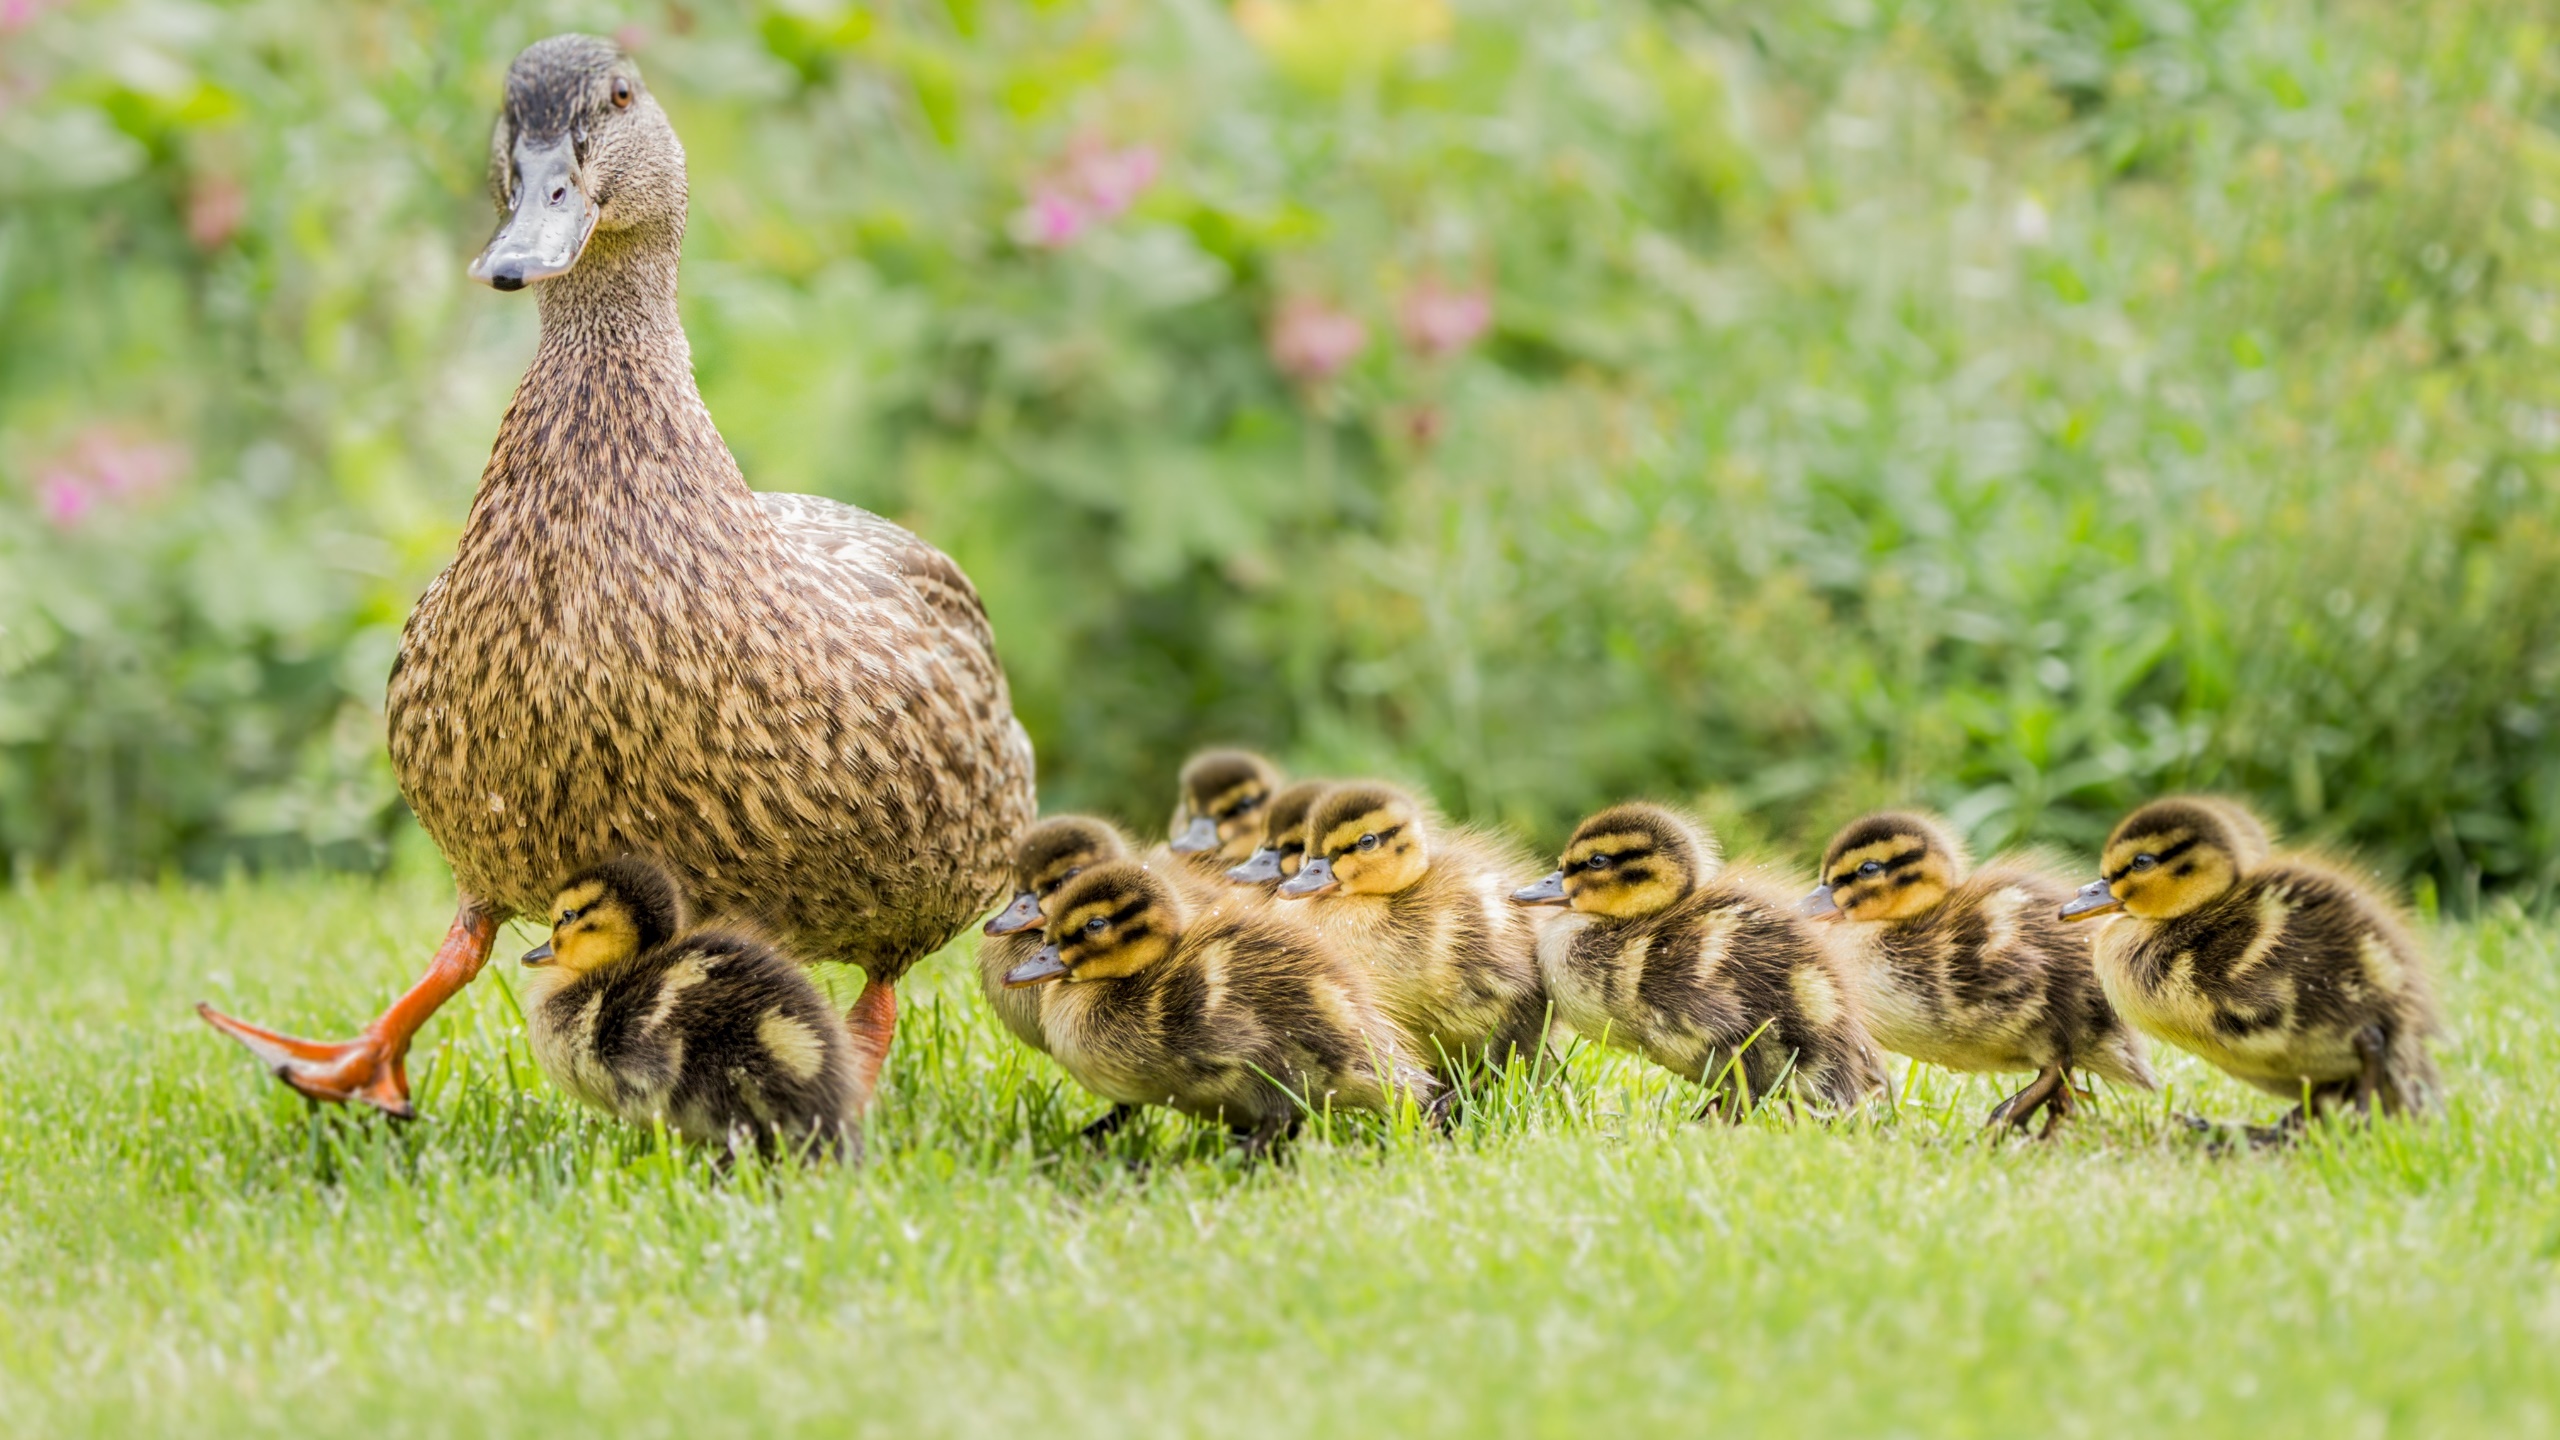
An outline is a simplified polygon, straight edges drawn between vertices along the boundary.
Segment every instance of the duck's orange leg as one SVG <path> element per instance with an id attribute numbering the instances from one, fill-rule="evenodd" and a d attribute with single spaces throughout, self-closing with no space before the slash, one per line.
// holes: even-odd
<path id="1" fill-rule="evenodd" d="M 897 1007 L 893 986 L 876 976 L 868 976 L 865 987 L 847 1013 L 845 1022 L 851 1035 L 860 1108 L 867 1111 L 876 1092 L 878 1077 L 894 1037 Z"/>
<path id="2" fill-rule="evenodd" d="M 200 1002 L 198 1012 L 209 1024 L 242 1043 L 283 1082 L 311 1099 L 334 1102 L 359 1100 L 397 1118 L 413 1118 L 404 1061 L 414 1034 L 434 1012 L 480 973 L 494 941 L 498 922 L 468 896 L 462 898 L 454 921 L 425 974 L 354 1040 L 333 1043 L 302 1040 L 245 1023 Z"/>

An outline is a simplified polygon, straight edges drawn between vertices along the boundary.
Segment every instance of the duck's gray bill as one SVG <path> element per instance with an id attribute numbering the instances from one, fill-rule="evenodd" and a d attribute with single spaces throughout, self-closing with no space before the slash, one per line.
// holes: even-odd
<path id="1" fill-rule="evenodd" d="M 1279 885 L 1274 894 L 1284 898 L 1302 898 L 1318 895 L 1336 888 L 1338 884 L 1329 858 L 1311 857 L 1305 861 L 1298 873 Z"/>
<path id="2" fill-rule="evenodd" d="M 1564 872 L 1559 868 L 1532 885 L 1513 891 L 1509 898 L 1513 903 L 1526 906 L 1559 905 L 1570 903 L 1565 889 Z"/>
<path id="3" fill-rule="evenodd" d="M 547 941 L 524 953 L 521 963 L 529 967 L 538 967 L 552 963 L 554 956 L 554 949 L 551 943 Z"/>
<path id="4" fill-rule="evenodd" d="M 2121 902 L 2113 896 L 2109 882 L 2102 878 L 2083 886 L 2074 897 L 2059 910 L 2059 918 L 2067 921 L 2088 918 L 2117 911 L 2121 908 Z"/>
<path id="5" fill-rule="evenodd" d="M 1170 841 L 1169 847 L 1173 853 L 1186 855 L 1204 853 L 1217 848 L 1219 841 L 1216 822 L 1212 817 L 1200 815 L 1194 817 L 1182 831 Z"/>
<path id="6" fill-rule="evenodd" d="M 567 273 L 575 264 L 595 229 L 597 214 L 577 182 L 575 146 L 565 134 L 554 140 L 519 139 L 514 153 L 516 207 L 468 269 L 470 278 L 502 291 L 517 291 L 526 285 Z"/>
<path id="7" fill-rule="evenodd" d="M 1230 882 L 1241 885 L 1265 885 L 1274 883 L 1284 878 L 1281 866 L 1281 853 L 1276 847 L 1264 846 L 1259 848 L 1244 862 L 1226 871 L 1225 878 Z"/>
<path id="8" fill-rule="evenodd" d="M 1837 919 L 1842 913 L 1836 903 L 1832 886 L 1827 883 L 1819 886 L 1800 900 L 1796 910 L 1800 916 L 1811 919 Z"/>
<path id="9" fill-rule="evenodd" d="M 1068 972 L 1056 945 L 1044 945 L 1032 958 L 1012 968 L 1002 977 L 1007 988 L 1024 988 L 1057 980 Z"/>
<path id="10" fill-rule="evenodd" d="M 981 933 L 990 936 L 1010 935 L 1038 927 L 1043 918 L 1037 897 L 1030 891 L 1018 891 L 1004 910 L 986 922 Z"/>

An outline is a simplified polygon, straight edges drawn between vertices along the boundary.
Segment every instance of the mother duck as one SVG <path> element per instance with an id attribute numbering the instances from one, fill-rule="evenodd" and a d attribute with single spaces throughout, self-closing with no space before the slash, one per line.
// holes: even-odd
<path id="1" fill-rule="evenodd" d="M 706 911 L 759 923 L 798 955 L 859 964 L 868 981 L 848 1016 L 867 1100 L 895 1028 L 894 982 L 998 898 L 1007 839 L 1035 815 L 1033 754 L 1010 703 L 979 595 L 954 561 L 885 519 L 821 498 L 751 492 L 699 396 L 676 300 L 687 193 L 683 148 L 634 64 L 609 41 L 570 34 L 532 44 L 511 65 L 492 149 L 492 187 L 506 218 L 469 274 L 503 292 L 538 284 L 540 347 L 506 414 L 452 564 L 428 589 L 407 624 L 388 690 L 389 745 L 403 794 L 456 873 L 459 910 L 426 975 L 353 1041 L 298 1040 L 199 1007 L 303 1095 L 411 1114 L 403 1058 L 419 1025 L 480 971 L 502 920 L 541 912 L 560 877 L 623 852 L 649 851 L 673 865 Z"/>

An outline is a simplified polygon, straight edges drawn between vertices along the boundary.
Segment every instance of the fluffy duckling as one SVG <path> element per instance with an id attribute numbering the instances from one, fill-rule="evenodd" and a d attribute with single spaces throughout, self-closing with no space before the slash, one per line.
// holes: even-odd
<path id="1" fill-rule="evenodd" d="M 1886 1049 L 1957 1071 L 2035 1071 L 2035 1080 L 1993 1110 L 1990 1123 L 2023 1127 L 2039 1110 L 2046 1111 L 2045 1134 L 2072 1112 L 2075 1066 L 2145 1091 L 2157 1088 L 2141 1041 L 2109 1004 L 2095 976 L 2085 935 L 2068 927 L 2055 912 L 2072 894 L 2069 884 L 2024 865 L 1998 863 L 1970 873 L 1966 850 L 1941 820 L 1913 812 L 1883 812 L 1855 821 L 1834 835 L 1821 862 L 1821 883 L 1799 907 L 1810 918 L 1845 922 L 1841 953 L 1861 985 L 1870 1035 Z"/>
<path id="2" fill-rule="evenodd" d="M 1889 1082 L 1865 1028 L 1857 991 L 1819 939 L 1769 884 L 1724 870 L 1713 836 L 1663 807 L 1632 802 L 1603 810 L 1579 824 L 1553 872 L 1510 898 L 1520 906 L 1563 906 L 1571 912 L 1542 937 L 1536 954 L 1558 1018 L 1586 1037 L 1633 1051 L 1711 1090 L 1708 1111 L 1735 1118 L 1763 1096 L 1779 1092 L 1837 1110 L 1850 1110 Z"/>
<path id="3" fill-rule="evenodd" d="M 1212 876 L 1246 859 L 1262 837 L 1264 810 L 1283 782 L 1279 769 L 1260 755 L 1237 749 L 1214 749 L 1198 753 L 1186 762 L 1179 775 L 1177 807 L 1170 823 L 1170 849 Z"/>
<path id="4" fill-rule="evenodd" d="M 981 928 L 990 941 L 980 945 L 978 956 L 983 990 L 1003 1025 L 1025 1044 L 1046 1054 L 1048 1047 L 1040 1022 L 1040 995 L 1036 990 L 1006 985 L 1004 976 L 1038 952 L 1047 904 L 1062 886 L 1092 866 L 1128 858 L 1130 846 L 1117 826 L 1106 820 L 1080 814 L 1046 817 L 1025 830 L 1016 841 L 1010 858 L 1015 891 L 1009 904 Z"/>
<path id="5" fill-rule="evenodd" d="M 1336 950 L 1369 963 L 1386 1008 L 1444 1079 L 1479 1058 L 1500 1064 L 1539 1053 L 1548 1019 L 1535 953 L 1542 920 L 1504 902 L 1517 876 L 1529 868 L 1519 848 L 1479 832 L 1443 827 L 1411 794 L 1380 782 L 1355 782 L 1327 789 L 1308 813 L 1303 864 L 1274 894 L 1286 900 L 1315 899 L 1309 919 Z"/>
<path id="6" fill-rule="evenodd" d="M 771 944 L 742 933 L 714 928 L 685 929 L 683 896 L 670 872 L 654 860 L 632 857 L 594 866 L 566 880 L 550 905 L 551 939 L 524 955 L 526 1012 L 534 1056 L 549 1077 L 580 1100 L 638 1125 L 659 1121 L 693 1140 L 730 1145 L 747 1135 L 761 1148 L 810 1146 L 835 1154 L 854 1147 L 858 1083 L 847 1026 L 802 967 Z"/>
<path id="7" fill-rule="evenodd" d="M 1304 930 L 1250 910 L 1192 912 L 1166 878 L 1135 862 L 1117 861 L 1090 868 L 1055 893 L 1043 948 L 1005 976 L 1016 987 L 1041 986 L 1043 1027 L 1053 1056 L 1084 1086 L 1122 1105 L 1162 1104 L 1194 1117 L 1223 1121 L 1256 1152 L 1293 1131 L 1306 1112 L 1331 1106 L 1386 1112 L 1401 1090 L 1430 1106 L 1440 1087 L 1407 1053 L 1403 1038 L 1378 1006 L 1368 976 Z"/>
<path id="8" fill-rule="evenodd" d="M 2103 850 L 2102 876 L 2059 909 L 2065 920 L 2122 912 L 2093 938 L 2095 970 L 2115 1008 L 2152 1036 L 2192 1051 L 2242 1081 L 2301 1103 L 2288 1125 L 2344 1102 L 2368 1113 L 2377 1100 L 2386 1112 L 2419 1112 L 2431 1107 L 2439 1080 L 2425 1044 L 2438 1028 L 2428 963 L 2391 903 L 2355 877 L 2306 856 L 2271 852 L 2266 826 L 2239 803 L 2216 797 L 2171 797 L 2146 804 L 2116 825 Z"/>
<path id="9" fill-rule="evenodd" d="M 1243 863 L 1225 871 L 1225 878 L 1233 884 L 1269 887 L 1296 874 L 1301 866 L 1306 847 L 1306 820 L 1314 804 L 1332 782 L 1320 780 L 1299 781 L 1279 791 L 1271 800 L 1265 814 L 1260 844 Z"/>

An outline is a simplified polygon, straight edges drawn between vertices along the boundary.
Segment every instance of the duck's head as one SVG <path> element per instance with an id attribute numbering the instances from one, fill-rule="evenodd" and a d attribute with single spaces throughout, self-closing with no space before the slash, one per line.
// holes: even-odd
<path id="1" fill-rule="evenodd" d="M 1329 786 L 1327 781 L 1302 781 L 1281 789 L 1271 800 L 1264 817 L 1262 841 L 1243 863 L 1226 871 L 1227 880 L 1242 885 L 1273 885 L 1296 874 L 1301 867 L 1307 844 L 1307 819 L 1314 804 Z"/>
<path id="2" fill-rule="evenodd" d="M 673 874 L 655 860 L 633 855 L 591 867 L 562 882 L 549 908 L 551 938 L 522 956 L 527 967 L 554 967 L 566 975 L 577 975 L 628 959 L 662 944 L 678 932 L 683 922 L 684 895 Z"/>
<path id="3" fill-rule="evenodd" d="M 1180 771 L 1178 804 L 1170 825 L 1170 848 L 1179 855 L 1215 855 L 1232 863 L 1245 860 L 1261 837 L 1263 813 L 1282 780 L 1275 766 L 1261 756 L 1244 750 L 1218 749 L 1199 752 Z"/>
<path id="4" fill-rule="evenodd" d="M 1873 814 L 1852 822 L 1833 837 L 1820 864 L 1821 883 L 1799 904 L 1799 914 L 1823 920 L 1890 921 L 1914 918 L 1931 910 L 1963 879 L 1971 861 L 1960 839 L 1941 821 L 1929 815 L 1899 811 Z"/>
<path id="5" fill-rule="evenodd" d="M 1576 911 L 1616 919 L 1634 919 L 1656 914 L 1685 898 L 1720 866 L 1720 854 L 1713 837 L 1673 812 L 1652 804 L 1632 803 L 1611 807 L 1587 818 L 1577 828 L 1560 857 L 1558 869 L 1536 883 L 1511 894 L 1514 903 L 1525 905 L 1566 905 Z"/>
<path id="6" fill-rule="evenodd" d="M 1011 969 L 1003 979 L 1009 987 L 1018 988 L 1052 982 L 1085 983 L 1130 976 L 1167 957 L 1180 938 L 1184 917 L 1179 901 L 1165 881 L 1136 861 L 1120 860 L 1094 866 L 1070 881 L 1054 895 L 1044 944 L 1034 957 Z"/>
<path id="7" fill-rule="evenodd" d="M 1329 788 L 1312 804 L 1306 822 L 1306 843 L 1301 867 L 1273 893 L 1294 900 L 1339 890 L 1353 894 L 1397 894 L 1424 878 L 1430 863 L 1428 820 L 1421 804 L 1407 792 L 1380 782 L 1355 782 Z"/>
<path id="8" fill-rule="evenodd" d="M 469 270 L 470 277 L 506 292 L 571 272 L 596 236 L 664 226 L 681 235 L 686 203 L 684 152 L 668 120 L 643 83 L 638 67 L 608 39 L 569 33 L 539 41 L 523 50 L 508 71 L 503 108 L 492 137 L 491 182 L 494 197 L 506 218 Z"/>
<path id="9" fill-rule="evenodd" d="M 2247 871 L 2265 858 L 2271 841 L 2266 825 L 2245 807 L 2222 797 L 2180 797 L 2151 801 L 2124 818 L 2111 833 L 2102 852 L 2101 875 L 2061 909 L 2062 919 L 2073 920 L 2120 911 L 2140 919 L 2163 920 L 2188 913 L 2228 892 Z"/>
<path id="10" fill-rule="evenodd" d="M 985 924 L 982 932 L 991 936 L 1009 935 L 1041 926 L 1046 907 L 1059 888 L 1092 866 L 1127 857 L 1127 845 L 1116 825 L 1090 816 L 1067 815 L 1045 818 L 1024 831 L 1014 846 L 1011 862 L 1016 889 L 1009 906 Z"/>

